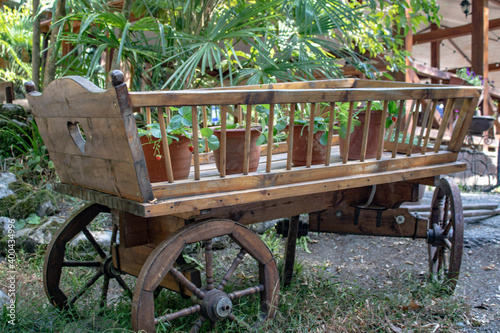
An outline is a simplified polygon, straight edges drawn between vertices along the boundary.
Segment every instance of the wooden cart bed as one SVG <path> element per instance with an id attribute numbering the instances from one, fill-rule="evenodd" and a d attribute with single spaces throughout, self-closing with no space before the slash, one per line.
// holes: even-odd
<path id="1" fill-rule="evenodd" d="M 353 79 L 276 84 L 272 85 L 183 91 L 129 92 L 119 76 L 114 81 L 115 87 L 106 91 L 79 77 L 63 78 L 52 83 L 43 94 L 33 91 L 28 96 L 35 118 L 60 178 L 59 191 L 142 217 L 150 217 L 174 214 L 184 217 L 202 215 L 208 210 L 280 200 L 372 185 L 405 181 L 432 183 L 432 177 L 465 170 L 465 164 L 455 162 L 475 109 L 479 94 L 477 88 L 365 81 Z M 261 104 L 273 111 L 279 108 L 291 117 L 296 115 L 291 110 L 311 110 L 317 116 L 327 110 L 338 112 L 339 103 L 349 103 L 351 119 L 359 102 L 365 104 L 378 100 L 384 106 L 383 119 L 388 116 L 387 105 L 391 100 L 398 104 L 398 120 L 386 130 L 384 123 L 376 129 L 383 135 L 377 145 L 377 157 L 368 159 L 348 160 L 348 143 L 341 156 L 337 137 L 330 130 L 327 163 L 320 165 L 292 166 L 291 134 L 285 144 L 263 146 L 259 170 L 245 174 L 225 175 L 214 168 L 212 152 L 201 154 L 195 149 L 190 177 L 185 180 L 150 183 L 133 113 L 167 111 L 166 127 L 175 108 L 188 106 L 199 115 L 201 127 L 207 126 L 207 107 L 218 106 L 221 111 L 223 137 L 228 116 L 246 120 L 246 130 L 250 131 L 250 123 L 256 120 L 256 114 L 242 112 L 240 105 L 251 111 Z M 440 129 L 431 129 L 436 107 L 441 103 L 444 107 Z M 388 140 L 392 135 L 412 143 L 405 144 Z M 194 126 L 193 146 L 198 146 L 198 128 Z M 224 139 L 221 139 L 221 156 L 225 156 Z M 269 122 L 272 131 L 274 114 L 270 111 Z M 431 131 L 438 134 L 431 141 Z M 333 128 L 333 119 L 328 125 Z"/>

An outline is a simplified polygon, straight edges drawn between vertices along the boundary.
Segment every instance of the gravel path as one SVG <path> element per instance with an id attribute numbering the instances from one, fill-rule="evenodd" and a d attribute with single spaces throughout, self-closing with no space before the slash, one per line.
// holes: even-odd
<path id="1" fill-rule="evenodd" d="M 298 259 L 311 266 L 328 266 L 329 271 L 341 281 L 351 281 L 372 288 L 377 288 L 388 282 L 394 271 L 403 272 L 407 271 L 413 274 L 422 275 L 427 273 L 427 243 L 423 240 L 417 240 L 382 237 L 326 234 L 310 233 L 310 237 L 315 243 L 308 245 L 312 253 L 308 254 L 303 251 L 298 251 Z M 500 332 L 500 215 L 488 218 L 465 218 L 464 249 L 461 272 L 456 292 L 459 297 L 463 297 L 472 307 L 474 322 L 463 322 L 463 332 Z M 500 194 L 472 193 L 462 193 L 463 205 L 490 203 L 500 205 Z M 425 191 L 422 204 L 430 203 L 432 196 L 432 191 Z"/>

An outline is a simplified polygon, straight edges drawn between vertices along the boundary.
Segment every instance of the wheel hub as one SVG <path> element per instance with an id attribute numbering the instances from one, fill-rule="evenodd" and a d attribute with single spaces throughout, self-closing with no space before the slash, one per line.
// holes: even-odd
<path id="1" fill-rule="evenodd" d="M 204 316 L 208 318 L 213 321 L 219 321 L 226 318 L 231 314 L 232 310 L 232 302 L 226 293 L 217 289 L 213 289 L 213 290 L 206 292 L 201 305 L 202 309 L 201 310 Z"/>
<path id="2" fill-rule="evenodd" d="M 115 268 L 113 264 L 113 260 L 112 256 L 108 256 L 102 261 L 101 265 L 101 269 L 104 275 L 111 278 L 116 278 L 114 277 L 120 276 L 120 274 Z"/>

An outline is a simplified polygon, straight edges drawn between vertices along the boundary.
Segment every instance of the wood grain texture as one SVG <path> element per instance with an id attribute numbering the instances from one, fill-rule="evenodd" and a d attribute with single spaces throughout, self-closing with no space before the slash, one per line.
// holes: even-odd
<path id="1" fill-rule="evenodd" d="M 435 87 L 431 89 L 426 87 L 415 87 L 413 88 L 362 88 L 350 90 L 346 89 L 318 89 L 302 90 L 298 89 L 276 90 L 212 90 L 141 92 L 130 92 L 130 99 L 132 107 L 145 107 L 154 105 L 179 107 L 188 105 L 195 106 L 209 105 L 270 104 L 303 103 L 338 102 L 390 100 L 444 99 L 449 98 L 469 98 L 479 95 L 476 87 Z"/>
<path id="2" fill-rule="evenodd" d="M 148 175 L 132 111 L 128 105 L 126 85 L 105 91 L 95 86 L 88 81 L 79 77 L 69 77 L 57 80 L 50 84 L 43 94 L 36 92 L 28 93 L 27 97 L 33 111 L 39 130 L 60 178 L 61 182 L 99 191 L 132 200 L 144 202 L 153 199 Z"/>

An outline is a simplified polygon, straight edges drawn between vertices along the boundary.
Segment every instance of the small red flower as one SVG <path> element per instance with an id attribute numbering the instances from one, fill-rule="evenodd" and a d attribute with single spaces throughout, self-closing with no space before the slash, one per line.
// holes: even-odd
<path id="1" fill-rule="evenodd" d="M 391 116 L 393 117 L 391 118 L 393 122 L 396 122 L 397 118 L 395 116 Z"/>
<path id="2" fill-rule="evenodd" d="M 191 152 L 195 151 L 194 150 L 194 146 L 189 146 L 188 148 L 190 151 Z"/>
<path id="3" fill-rule="evenodd" d="M 159 161 L 162 159 L 162 156 L 158 155 L 156 156 L 155 156 L 158 162 Z"/>

